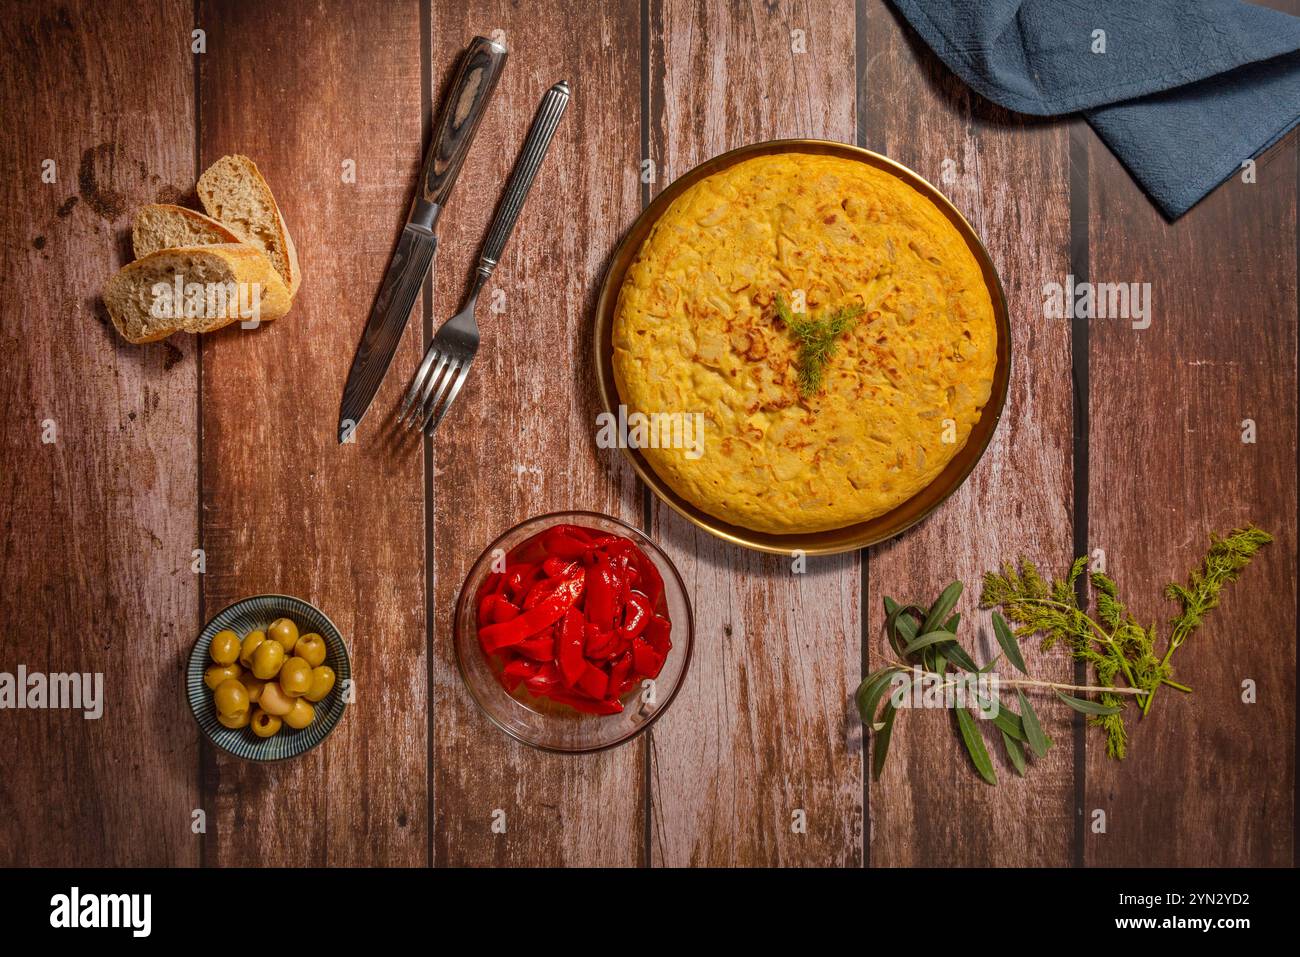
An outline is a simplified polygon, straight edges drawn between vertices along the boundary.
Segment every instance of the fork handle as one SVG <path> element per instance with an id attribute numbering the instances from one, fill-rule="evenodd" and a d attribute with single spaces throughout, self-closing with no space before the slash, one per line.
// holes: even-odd
<path id="1" fill-rule="evenodd" d="M 489 278 L 500 258 L 570 98 L 570 89 L 566 82 L 562 81 L 553 86 L 544 94 L 497 209 L 480 254 L 477 271 L 481 281 Z"/>

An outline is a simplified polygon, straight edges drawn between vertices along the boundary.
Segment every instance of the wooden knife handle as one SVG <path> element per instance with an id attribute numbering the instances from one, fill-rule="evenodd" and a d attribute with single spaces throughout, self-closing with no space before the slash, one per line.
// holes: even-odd
<path id="1" fill-rule="evenodd" d="M 507 59 L 507 52 L 504 46 L 479 35 L 473 39 L 463 56 L 437 120 L 421 178 L 423 202 L 439 208 L 445 206 Z"/>

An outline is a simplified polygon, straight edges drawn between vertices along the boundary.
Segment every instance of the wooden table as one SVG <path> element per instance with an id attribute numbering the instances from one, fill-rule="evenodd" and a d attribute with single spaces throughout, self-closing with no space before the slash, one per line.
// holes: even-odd
<path id="1" fill-rule="evenodd" d="M 1290 865 L 1294 860 L 1296 558 L 1297 138 L 1291 134 L 1258 161 L 1255 183 L 1231 180 L 1176 224 L 1167 224 L 1083 122 L 1012 116 L 971 94 L 882 0 L 742 3 L 629 0 L 588 3 L 74 1 L 6 3 L 3 19 L 3 285 L 1 670 L 104 671 L 108 704 L 101 721 L 62 711 L 0 712 L 0 864 L 336 865 L 575 864 L 640 865 Z M 943 188 L 983 236 L 1007 286 L 1016 358 L 1006 411 L 993 444 L 966 485 L 930 519 L 895 541 L 791 571 L 790 561 L 722 545 L 649 498 L 619 453 L 597 449 L 589 336 L 595 295 L 613 245 L 651 196 L 696 163 L 731 147 L 785 135 L 858 142 L 908 165 Z M 870 781 L 851 691 L 883 652 L 881 597 L 922 598 L 1022 553 L 1056 570 L 1099 548 L 1144 622 L 1170 616 L 1160 588 L 1198 562 L 1209 534 L 1250 520 L 1277 537 L 1177 661 L 1195 695 L 1168 694 L 1133 734 L 1131 758 L 1120 764 L 1061 707 L 1039 708 L 1058 746 L 1022 780 L 1000 763 L 997 789 L 982 783 L 956 748 L 946 713 L 916 712 L 900 720 L 883 779 Z M 698 626 L 692 671 L 672 710 L 633 745 L 588 757 L 549 756 L 516 744 L 485 721 L 460 684 L 448 636 L 452 604 L 470 563 L 498 532 L 527 516 L 571 506 L 604 511 L 642 526 L 673 556 L 688 584 Z M 434 107 L 459 49 L 477 32 L 504 38 L 512 58 L 444 221 L 434 275 L 375 406 L 392 409 L 431 332 L 458 299 L 488 217 L 542 91 L 567 77 L 575 98 L 493 285 L 505 293 L 463 396 L 433 445 L 399 454 L 370 421 L 351 445 L 334 444 L 344 377 L 409 199 Z M 289 317 L 262 329 L 132 347 L 116 337 L 97 294 L 128 255 L 132 210 L 152 200 L 191 202 L 197 174 L 230 151 L 254 156 L 276 191 L 298 244 L 305 280 Z M 182 695 L 182 667 L 199 627 L 229 601 L 272 590 L 302 596 L 327 610 L 350 640 L 359 698 L 328 745 L 290 764 L 254 767 L 203 745 Z M 1067 277 L 1152 284 L 1153 322 L 1045 320 L 1042 286 Z M 1069 679 L 1071 663 L 1033 648 L 1034 670 Z M 322 839 L 302 843 L 292 822 L 315 821 Z M 1258 702 L 1242 703 L 1243 680 L 1257 682 Z M 983 617 L 980 654 L 994 648 Z"/>

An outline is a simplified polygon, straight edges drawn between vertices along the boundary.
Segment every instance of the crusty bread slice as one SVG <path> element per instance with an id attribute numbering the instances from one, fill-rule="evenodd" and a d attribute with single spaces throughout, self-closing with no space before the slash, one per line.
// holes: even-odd
<path id="1" fill-rule="evenodd" d="M 257 303 L 260 320 L 274 320 L 284 315 L 290 307 L 289 292 L 266 256 L 249 245 L 238 243 L 163 249 L 123 267 L 107 284 L 102 295 L 112 320 L 123 337 L 134 344 L 156 341 L 180 331 L 199 333 L 212 331 L 250 316 L 241 315 L 240 307 Z M 202 299 L 194 298 L 199 308 L 186 310 L 192 290 L 184 287 L 202 283 Z M 174 294 L 178 275 L 183 292 L 179 304 Z"/>
<path id="2" fill-rule="evenodd" d="M 165 204 L 150 204 L 138 210 L 132 228 L 133 249 L 137 259 L 141 259 L 161 249 L 219 244 L 237 243 L 241 241 L 239 236 L 221 223 L 203 214 L 180 206 Z"/>
<path id="3" fill-rule="evenodd" d="M 200 176 L 196 190 L 208 214 L 228 227 L 243 241 L 264 252 L 282 278 L 291 296 L 295 294 L 301 282 L 301 275 L 295 247 L 269 186 L 252 160 L 242 155 L 227 155 L 216 161 Z"/>

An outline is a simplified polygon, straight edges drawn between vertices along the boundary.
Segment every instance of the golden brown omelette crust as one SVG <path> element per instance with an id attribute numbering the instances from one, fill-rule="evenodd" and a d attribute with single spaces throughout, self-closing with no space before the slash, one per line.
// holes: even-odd
<path id="1" fill-rule="evenodd" d="M 989 396 L 997 357 L 994 311 L 977 261 L 959 232 L 928 199 L 894 176 L 860 162 L 816 154 L 786 153 L 744 161 L 696 183 L 675 200 L 648 236 L 621 289 L 613 327 L 614 371 L 620 397 L 631 412 L 704 414 L 704 454 L 694 460 L 682 449 L 642 449 L 651 466 L 679 494 L 719 519 L 751 529 L 777 533 L 821 531 L 860 522 L 895 508 L 930 483 L 965 443 Z M 774 306 L 775 295 L 798 305 L 801 290 L 813 318 L 843 307 L 862 307 L 856 325 L 839 339 L 818 394 L 804 398 L 798 386 L 797 346 Z"/>

